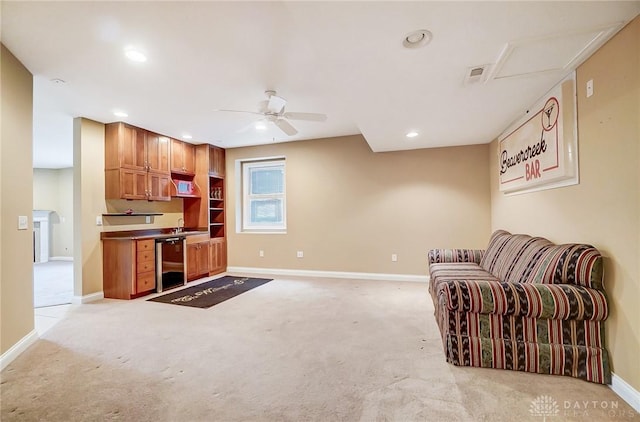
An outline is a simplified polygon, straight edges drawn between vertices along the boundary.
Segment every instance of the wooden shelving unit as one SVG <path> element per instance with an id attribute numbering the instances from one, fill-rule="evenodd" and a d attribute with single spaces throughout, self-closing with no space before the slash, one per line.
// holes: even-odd
<path id="1" fill-rule="evenodd" d="M 226 190 L 225 181 L 225 153 L 224 149 L 208 145 L 196 145 L 195 150 L 195 170 L 194 183 L 199 187 L 201 198 L 189 198 L 185 197 L 183 202 L 184 206 L 185 226 L 205 230 L 209 233 L 209 276 L 226 271 L 227 256 L 226 251 L 226 221 L 225 214 L 226 210 L 225 203 Z"/>

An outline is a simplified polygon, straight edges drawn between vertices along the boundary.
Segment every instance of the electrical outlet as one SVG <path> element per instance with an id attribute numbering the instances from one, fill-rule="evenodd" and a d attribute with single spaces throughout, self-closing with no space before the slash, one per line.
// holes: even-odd
<path id="1" fill-rule="evenodd" d="M 393 262 L 397 262 L 398 258 L 397 254 L 392 254 L 391 257 L 391 261 Z"/>
<path id="2" fill-rule="evenodd" d="M 261 250 L 259 252 L 259 257 L 264 257 L 264 252 L 265 251 Z"/>
<path id="3" fill-rule="evenodd" d="M 101 215 L 97 216 L 96 217 L 96 225 L 98 226 L 102 226 L 103 224 L 103 219 Z"/>
<path id="4" fill-rule="evenodd" d="M 304 256 L 304 255 L 303 251 L 297 251 L 297 258 L 303 258 Z"/>

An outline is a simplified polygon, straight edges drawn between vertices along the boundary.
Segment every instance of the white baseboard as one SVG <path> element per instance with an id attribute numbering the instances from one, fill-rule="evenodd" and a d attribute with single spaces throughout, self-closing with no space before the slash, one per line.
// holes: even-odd
<path id="1" fill-rule="evenodd" d="M 54 256 L 49 258 L 50 261 L 73 261 L 73 257 L 59 256 Z"/>
<path id="2" fill-rule="evenodd" d="M 87 295 L 81 296 L 74 296 L 72 299 L 72 304 L 84 304 L 104 299 L 104 292 L 102 291 L 98 292 Z"/>
<path id="3" fill-rule="evenodd" d="M 321 277 L 332 278 L 359 279 L 385 281 L 399 281 L 422 282 L 428 282 L 430 276 L 426 275 L 415 275 L 395 274 L 375 273 L 353 272 L 324 271 L 314 270 L 279 269 L 269 268 L 246 267 L 227 267 L 227 273 L 231 273 L 236 272 L 240 273 L 261 274 L 293 276 Z"/>
<path id="4" fill-rule="evenodd" d="M 613 391 L 632 407 L 633 407 L 636 412 L 640 413 L 640 392 L 635 389 L 620 377 L 615 374 L 612 374 L 612 381 L 610 387 Z"/>
<path id="5" fill-rule="evenodd" d="M 10 348 L 4 353 L 0 357 L 0 371 L 4 369 L 23 352 L 30 346 L 37 341 L 39 337 L 35 329 L 34 329 Z"/>

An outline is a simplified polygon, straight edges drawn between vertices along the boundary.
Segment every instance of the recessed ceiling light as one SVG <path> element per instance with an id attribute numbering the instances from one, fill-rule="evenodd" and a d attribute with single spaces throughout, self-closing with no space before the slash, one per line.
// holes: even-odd
<path id="1" fill-rule="evenodd" d="M 123 118 L 128 117 L 128 114 L 122 111 L 114 111 L 113 114 L 118 117 L 122 117 Z"/>
<path id="2" fill-rule="evenodd" d="M 182 134 L 182 138 L 185 139 L 192 139 L 192 136 L 188 134 L 184 134 L 183 136 Z"/>
<path id="3" fill-rule="evenodd" d="M 265 130 L 267 129 L 266 125 L 262 122 L 259 122 L 255 124 L 256 131 L 257 130 Z"/>
<path id="4" fill-rule="evenodd" d="M 415 131 L 412 131 L 408 132 L 405 136 L 408 138 L 413 138 L 418 136 L 419 134 L 419 133 Z"/>
<path id="5" fill-rule="evenodd" d="M 147 61 L 147 58 L 145 54 L 131 46 L 129 46 L 125 48 L 125 56 L 131 60 L 131 61 L 138 62 L 142 63 Z"/>
<path id="6" fill-rule="evenodd" d="M 431 32 L 422 28 L 421 30 L 412 31 L 405 36 L 402 43 L 405 48 L 419 48 L 427 45 L 431 40 L 433 36 Z"/>

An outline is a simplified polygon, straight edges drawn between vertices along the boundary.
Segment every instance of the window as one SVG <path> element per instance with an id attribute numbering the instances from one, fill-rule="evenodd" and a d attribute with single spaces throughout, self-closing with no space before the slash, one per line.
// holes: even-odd
<path id="1" fill-rule="evenodd" d="M 242 162 L 242 231 L 284 231 L 286 227 L 286 203 L 285 180 L 285 158 L 271 160 Z"/>

